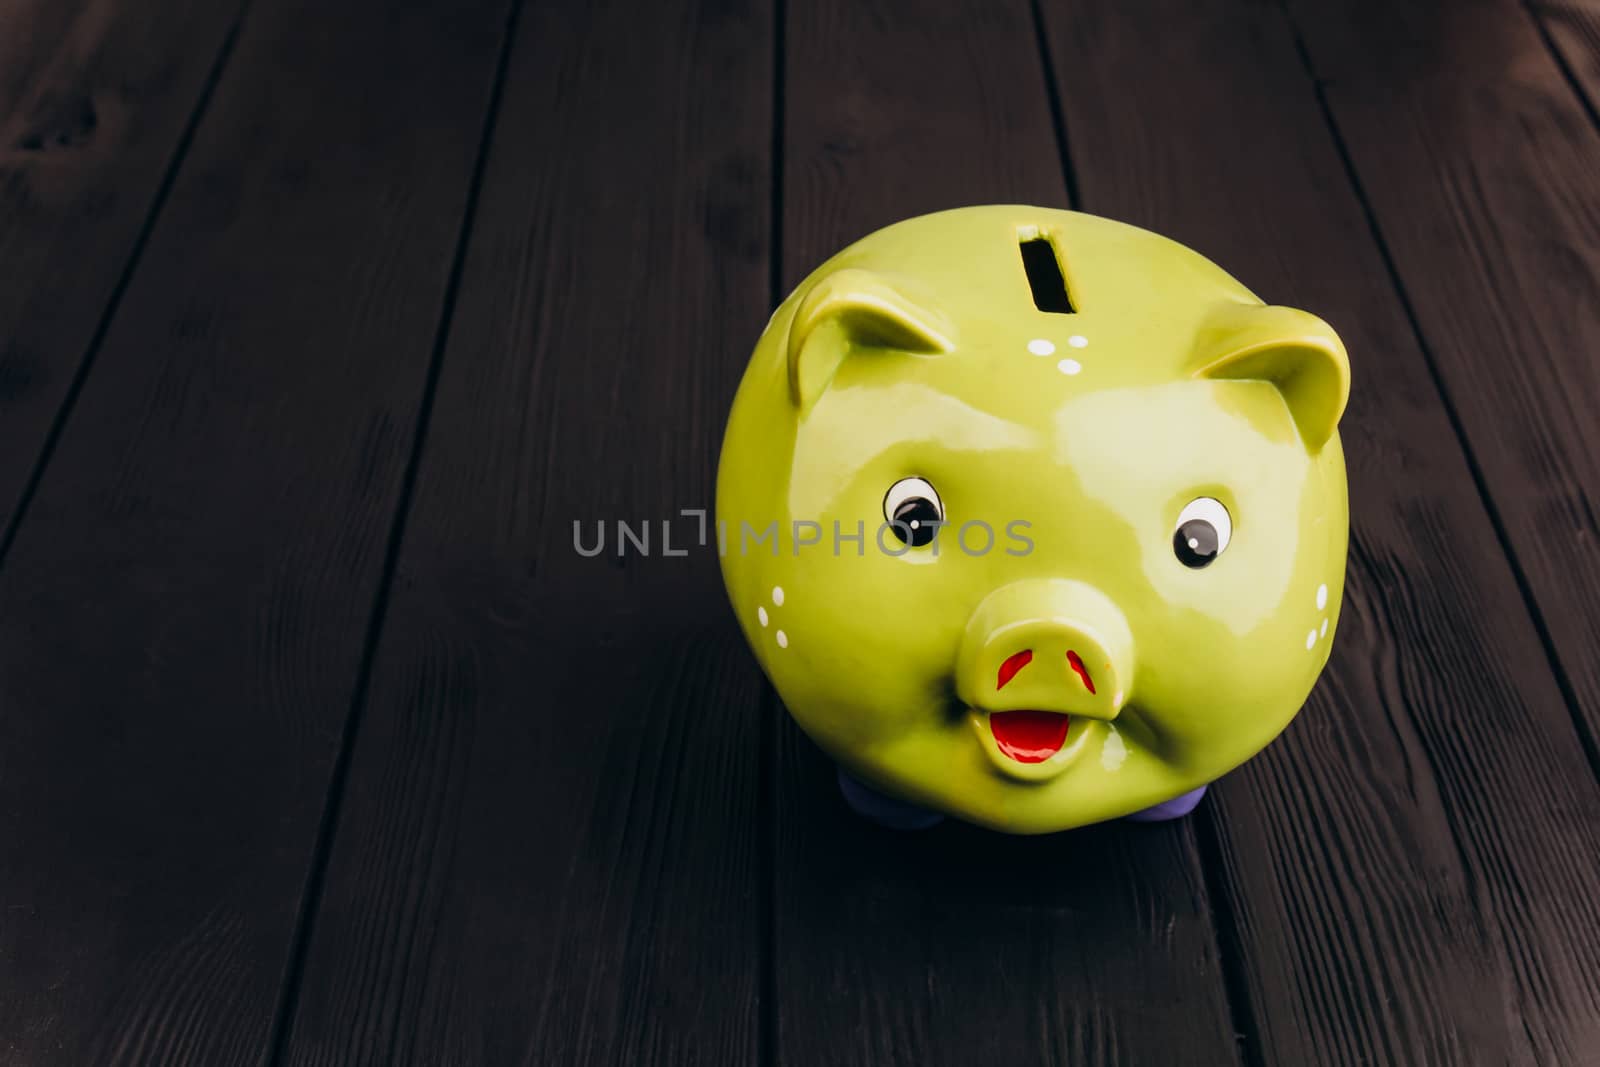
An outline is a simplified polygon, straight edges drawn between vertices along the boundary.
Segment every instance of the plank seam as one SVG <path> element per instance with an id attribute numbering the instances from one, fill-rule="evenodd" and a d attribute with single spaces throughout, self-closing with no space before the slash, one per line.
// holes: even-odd
<path id="1" fill-rule="evenodd" d="M 483 181 L 503 98 L 523 0 L 510 0 L 486 111 L 480 134 L 415 422 L 416 429 L 402 479 L 351 702 L 337 750 L 286 963 L 282 987 L 262 1062 L 274 1065 L 286 1062 L 310 947 L 313 940 L 360 727 L 363 722 L 390 599 L 428 437 L 428 431 L 475 223 Z"/>
<path id="2" fill-rule="evenodd" d="M 1243 937 L 1237 918 L 1239 910 L 1234 904 L 1223 873 L 1226 868 L 1217 798 L 1213 796 L 1195 827 L 1194 840 L 1208 910 L 1218 944 L 1224 995 L 1233 1029 L 1235 1046 L 1241 1060 L 1248 1067 L 1267 1067 L 1261 1036 L 1262 1027 L 1256 1022 L 1259 1012 L 1250 995 L 1248 977 L 1243 962 L 1246 957 Z M 1217 901 L 1227 901 L 1227 906 L 1218 906 Z"/>
<path id="3" fill-rule="evenodd" d="M 1478 496 L 1492 528 L 1566 706 L 1572 724 L 1595 778 L 1600 781 L 1600 740 L 1590 733 L 1584 720 L 1579 699 L 1559 655 L 1535 595 L 1517 555 L 1465 429 L 1392 252 L 1381 231 L 1374 208 L 1360 177 L 1352 154 L 1328 100 L 1325 83 L 1319 78 L 1305 38 L 1285 0 L 1278 2 L 1291 32 L 1302 64 L 1310 80 L 1319 107 L 1354 194 L 1366 220 L 1369 231 L 1440 400 L 1440 404 L 1459 446 Z"/>
<path id="4" fill-rule="evenodd" d="M 1586 89 L 1582 81 L 1550 34 L 1544 18 L 1531 2 L 1525 0 L 1520 6 L 1528 17 L 1545 48 L 1564 78 L 1593 127 L 1600 132 L 1600 111 L 1597 111 L 1595 102 Z"/>
<path id="5" fill-rule="evenodd" d="M 134 276 L 194 140 L 233 53 L 243 23 L 253 0 L 241 0 L 160 180 L 146 216 L 134 238 L 131 249 L 48 430 L 37 459 L 22 488 L 9 523 L 0 533 L 0 567 L 3 567 L 61 439 Z"/>
<path id="6" fill-rule="evenodd" d="M 1081 200 L 1075 167 L 1072 160 L 1068 135 L 1059 93 L 1058 80 L 1056 76 L 1040 0 L 1030 0 L 1030 9 L 1044 79 L 1048 110 L 1051 118 L 1069 209 L 1078 210 Z"/>

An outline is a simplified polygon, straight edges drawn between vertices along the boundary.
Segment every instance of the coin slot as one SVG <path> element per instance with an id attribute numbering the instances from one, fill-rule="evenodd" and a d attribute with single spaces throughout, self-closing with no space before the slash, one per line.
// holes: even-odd
<path id="1" fill-rule="evenodd" d="M 1045 236 L 1032 236 L 1038 232 L 1031 228 L 1022 234 L 1019 243 L 1022 261 L 1036 308 L 1043 312 L 1066 314 L 1075 313 L 1055 247 L 1050 238 Z"/>

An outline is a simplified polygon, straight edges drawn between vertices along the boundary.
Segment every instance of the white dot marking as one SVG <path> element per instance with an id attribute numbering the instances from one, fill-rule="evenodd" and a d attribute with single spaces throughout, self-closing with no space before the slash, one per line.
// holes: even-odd
<path id="1" fill-rule="evenodd" d="M 1312 649 L 1317 640 L 1318 636 L 1318 631 L 1314 628 L 1308 632 L 1306 639 L 1305 646 L 1307 650 Z"/>
<path id="2" fill-rule="evenodd" d="M 1316 595 L 1316 604 L 1319 611 L 1326 607 L 1328 591 L 1326 583 L 1319 586 Z"/>
<path id="3" fill-rule="evenodd" d="M 1050 340 L 1041 338 L 1029 341 L 1027 347 L 1030 353 L 1037 356 L 1048 356 L 1052 354 L 1056 351 L 1056 346 Z"/>
<path id="4" fill-rule="evenodd" d="M 775 586 L 772 592 L 772 602 L 777 606 L 782 606 L 784 602 L 784 592 L 781 586 Z"/>
<path id="5" fill-rule="evenodd" d="M 1058 368 L 1061 372 L 1070 376 L 1078 374 L 1082 368 L 1081 364 L 1075 360 L 1068 358 L 1062 360 L 1057 364 Z"/>
<path id="6" fill-rule="evenodd" d="M 787 636 L 783 630 L 780 629 L 776 631 L 776 639 L 777 643 L 780 648 L 788 648 L 788 640 Z"/>
<path id="7" fill-rule="evenodd" d="M 1324 618 L 1321 625 L 1320 632 L 1321 636 L 1325 636 L 1328 628 L 1328 619 Z"/>
<path id="8" fill-rule="evenodd" d="M 1071 335 L 1068 340 L 1068 344 L 1073 347 L 1081 349 L 1087 346 L 1088 342 L 1087 338 L 1082 335 Z"/>
<path id="9" fill-rule="evenodd" d="M 758 606 L 758 618 L 761 626 L 766 627 L 769 623 L 769 616 L 764 606 Z"/>

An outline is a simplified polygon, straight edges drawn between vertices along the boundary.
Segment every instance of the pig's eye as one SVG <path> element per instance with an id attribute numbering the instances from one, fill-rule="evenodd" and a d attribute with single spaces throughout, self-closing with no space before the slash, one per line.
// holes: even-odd
<path id="1" fill-rule="evenodd" d="M 1200 496 L 1185 506 L 1179 516 L 1173 538 L 1173 549 L 1177 559 L 1187 567 L 1197 569 L 1207 566 L 1226 548 L 1231 538 L 1231 519 L 1227 510 L 1218 500 Z"/>
<path id="2" fill-rule="evenodd" d="M 883 504 L 884 517 L 894 535 L 901 541 L 914 547 L 922 547 L 932 542 L 944 517 L 942 502 L 931 484 L 919 477 L 908 477 L 895 482 L 886 493 Z"/>

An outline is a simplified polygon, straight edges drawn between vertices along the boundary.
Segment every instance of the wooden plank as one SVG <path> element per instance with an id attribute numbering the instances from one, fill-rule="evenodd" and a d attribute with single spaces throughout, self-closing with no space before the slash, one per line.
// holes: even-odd
<path id="1" fill-rule="evenodd" d="M 1330 672 L 1307 709 L 1278 744 L 1219 786 L 1206 819 L 1226 881 L 1230 920 L 1259 1062 L 1585 1062 L 1600 1045 L 1600 955 L 1591 933 L 1600 917 L 1600 791 L 1405 311 L 1370 232 L 1281 11 L 1265 6 L 1171 1 L 1137 8 L 1105 0 L 1048 21 L 1085 207 L 1162 230 L 1210 255 L 1272 301 L 1305 305 L 1337 324 L 1351 349 L 1356 385 L 1343 433 L 1350 468 L 1353 539 L 1346 606 Z M 1490 146 L 1403 103 L 1417 64 L 1393 51 L 1392 35 L 1371 26 L 1350 34 L 1348 60 L 1327 73 L 1336 100 L 1364 76 L 1387 79 L 1366 95 L 1373 129 L 1389 127 L 1382 152 L 1404 159 L 1418 143 Z M 1470 288 L 1472 258 L 1429 218 L 1425 174 L 1392 160 L 1374 169 L 1375 196 L 1407 197 L 1412 215 L 1392 226 L 1415 233 L 1417 271 L 1429 274 L 1460 316 L 1491 294 Z M 1452 350 L 1452 361 L 1499 367 L 1509 328 L 1484 329 Z M 1451 56 L 1463 43 L 1439 30 L 1407 42 Z M 1512 385 L 1482 379 L 1478 386 L 1502 394 Z"/>
<path id="2" fill-rule="evenodd" d="M 1065 837 L 1013 838 L 948 823 L 923 835 L 900 836 L 863 824 L 842 806 L 829 762 L 785 719 L 779 737 L 775 937 L 779 1062 L 792 1064 L 1155 1063 L 1224 1063 L 1237 1052 L 1194 834 L 1187 825 L 1094 827 Z M 1019 202 L 1064 207 L 1067 196 L 1034 25 L 1025 3 L 875 4 L 791 4 L 787 32 L 783 282 L 785 291 L 844 243 L 899 218 L 964 204 Z"/>
<path id="3" fill-rule="evenodd" d="M 0 994 L 0 1046 L 10 1060 L 32 1064 L 258 1062 L 266 1049 L 339 739 L 349 711 L 463 215 L 507 10 L 503 0 L 434 5 L 258 0 L 48 469 L 0 573 Z"/>
<path id="4" fill-rule="evenodd" d="M 48 2 L 44 0 L 0 0 L 0 22 L 8 31 L 0 39 L 0 115 L 12 123 L 12 113 L 21 97 L 30 93 L 52 61 L 61 54 L 64 43 L 91 6 L 89 0 L 74 2 Z M 19 138 L 12 136 L 0 143 L 15 143 Z"/>
<path id="5" fill-rule="evenodd" d="M 1592 0 L 1528 0 L 1526 6 L 1536 17 L 1536 24 L 1546 43 L 1553 51 L 1559 64 L 1580 95 L 1592 120 L 1600 124 L 1600 4 Z"/>
<path id="6" fill-rule="evenodd" d="M 205 98 L 239 14 L 239 4 L 192 0 L 135 5 L 110 0 L 3 0 L 0 4 L 0 546 L 4 543 L 53 426 L 143 234 L 189 126 Z"/>
<path id="7" fill-rule="evenodd" d="M 1600 134 L 1525 12 L 1514 0 L 1474 0 L 1466 4 L 1423 3 L 1398 12 L 1360 3 L 1343 15 L 1296 8 L 1317 71 L 1333 80 L 1327 96 L 1451 404 L 1468 438 L 1484 484 L 1572 689 L 1596 769 L 1600 769 L 1600 525 L 1600 424 L 1592 415 L 1600 387 Z M 1569 10 L 1568 34 L 1594 25 L 1594 11 Z M 1414 69 L 1403 78 L 1372 73 L 1402 61 Z M 1455 266 L 1447 278 L 1434 269 L 1442 257 Z M 1578 72 L 1592 69 L 1595 57 L 1579 55 Z"/>
<path id="8" fill-rule="evenodd" d="M 288 1050 L 292 1062 L 742 1064 L 759 1062 L 761 969 L 760 674 L 730 618 L 712 549 L 696 545 L 697 523 L 678 510 L 709 507 L 723 422 L 751 343 L 768 316 L 772 11 L 760 0 L 644 5 L 608 2 L 529 5 L 521 21 L 420 475 Z M 575 555 L 573 524 L 649 524 L 652 554 L 617 556 L 614 526 L 602 558 Z M 672 522 L 673 557 L 662 555 L 660 522 Z"/>

